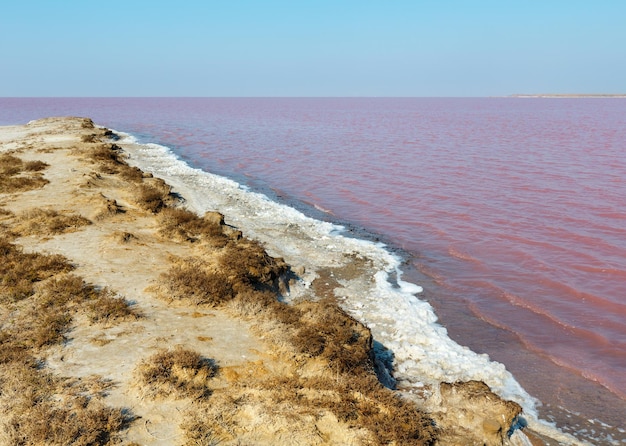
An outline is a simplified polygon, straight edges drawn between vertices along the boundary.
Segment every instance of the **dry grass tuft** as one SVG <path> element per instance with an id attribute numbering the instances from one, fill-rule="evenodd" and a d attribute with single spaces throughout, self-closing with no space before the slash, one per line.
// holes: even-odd
<path id="1" fill-rule="evenodd" d="M 38 303 L 41 307 L 54 308 L 66 308 L 80 306 L 74 310 L 84 309 L 90 321 L 94 323 L 110 322 L 122 319 L 137 318 L 138 314 L 133 310 L 125 299 L 116 297 L 109 289 L 97 289 L 93 285 L 85 283 L 81 277 L 73 275 L 67 275 L 51 279 L 44 284 L 39 294 Z"/>
<path id="2" fill-rule="evenodd" d="M 181 426 L 185 434 L 186 441 L 183 445 L 188 446 L 216 446 L 234 438 L 232 431 L 224 435 L 219 432 L 226 430 L 221 426 L 225 417 L 223 413 L 214 423 L 208 423 L 206 417 L 206 413 L 196 411 L 189 414 Z"/>
<path id="3" fill-rule="evenodd" d="M 28 161 L 24 163 L 23 164 L 23 170 L 30 172 L 39 172 L 50 166 L 47 163 L 37 160 L 34 161 Z"/>
<path id="4" fill-rule="evenodd" d="M 142 172 L 139 168 L 130 166 L 127 164 L 122 148 L 114 144 L 103 144 L 88 152 L 88 157 L 98 164 L 101 172 L 107 174 L 117 174 L 123 179 L 132 183 L 140 184 L 144 178 L 151 177 Z M 109 135 L 114 135 L 111 131 Z"/>
<path id="5" fill-rule="evenodd" d="M 21 319 L 13 321 L 13 329 L 9 331 L 21 345 L 32 350 L 36 350 L 61 343 L 65 341 L 65 335 L 70 329 L 70 325 L 72 321 L 72 317 L 68 309 L 61 306 L 55 307 L 43 307 L 32 302 L 26 309 L 20 312 Z"/>
<path id="6" fill-rule="evenodd" d="M 167 206 L 165 205 L 169 200 L 171 189 L 166 183 L 161 180 L 151 178 L 149 183 L 144 182 L 136 185 L 133 191 L 133 198 L 139 207 L 145 210 L 153 213 L 157 213 Z"/>
<path id="7" fill-rule="evenodd" d="M 224 221 L 222 215 L 218 213 L 208 213 L 203 218 L 190 211 L 179 208 L 164 208 L 159 214 L 159 219 L 161 226 L 160 232 L 161 236 L 177 240 L 194 242 L 200 240 L 206 241 L 210 242 L 212 246 L 219 247 L 225 246 L 228 240 L 227 236 L 223 232 Z"/>
<path id="8" fill-rule="evenodd" d="M 260 305 L 271 305 L 271 301 L 275 300 L 275 293 L 269 298 L 262 291 L 277 292 L 280 278 L 288 269 L 283 259 L 276 259 L 268 255 L 258 243 L 248 240 L 229 240 L 218 260 L 218 269 L 196 258 L 186 259 L 171 266 L 169 270 L 160 276 L 161 292 L 162 296 L 171 300 L 187 300 L 198 305 L 218 306 L 231 300 L 239 293 L 253 300 L 263 299 Z M 183 226 L 191 222 L 189 226 L 196 225 L 194 214 L 184 212 L 171 212 L 164 210 L 166 220 L 184 222 L 178 226 Z"/>
<path id="9" fill-rule="evenodd" d="M 94 323 L 111 322 L 119 320 L 133 319 L 137 319 L 140 315 L 130 306 L 129 302 L 122 298 L 115 297 L 108 292 L 101 292 L 97 298 L 88 303 L 87 307 L 89 311 L 88 315 L 91 322 Z"/>
<path id="10" fill-rule="evenodd" d="M 72 274 L 69 274 L 58 277 L 54 277 L 41 286 L 40 295 L 38 300 L 42 305 L 50 307 L 55 306 L 65 306 L 72 302 L 78 304 L 95 299 L 99 296 L 100 292 L 95 289 L 95 287 L 84 282 L 82 278 Z"/>
<path id="11" fill-rule="evenodd" d="M 126 165 L 119 170 L 119 176 L 125 180 L 130 182 L 137 183 L 141 182 L 145 176 L 143 172 L 139 168 Z"/>
<path id="12" fill-rule="evenodd" d="M 20 236 L 35 235 L 51 235 L 77 231 L 81 226 L 90 225 L 91 221 L 79 215 L 71 215 L 63 214 L 51 209 L 33 208 L 22 213 L 17 216 L 15 224 L 11 228 L 12 232 Z"/>
<path id="13" fill-rule="evenodd" d="M 0 157 L 0 176 L 11 176 L 15 175 L 19 173 L 23 170 L 23 161 L 19 158 L 9 154 L 2 154 Z"/>
<path id="14" fill-rule="evenodd" d="M 258 242 L 247 239 L 243 239 L 230 242 L 225 248 L 219 259 L 219 265 L 228 275 L 233 287 L 238 293 L 249 289 L 278 291 L 279 283 L 280 278 L 286 273 L 288 269 L 287 265 L 282 259 L 269 256 Z"/>
<path id="15" fill-rule="evenodd" d="M 210 379 L 216 375 L 218 368 L 214 361 L 203 357 L 194 351 L 178 347 L 172 350 L 163 350 L 143 361 L 137 368 L 137 372 L 140 385 L 145 388 L 151 397 L 174 396 L 180 398 L 187 398 L 187 397 L 204 399 L 210 396 L 211 392 L 208 386 Z"/>
<path id="16" fill-rule="evenodd" d="M 15 176 L 17 177 L 0 177 L 0 193 L 8 193 L 21 192 L 40 188 L 49 183 L 49 181 L 39 176 L 31 177 Z"/>
<path id="17" fill-rule="evenodd" d="M 118 166 L 126 164 L 121 155 L 122 151 L 121 147 L 120 147 L 115 144 L 102 144 L 94 148 L 90 148 L 88 152 L 88 157 L 99 164 L 115 169 L 114 166 Z M 118 173 L 116 171 L 109 173 Z"/>
<path id="18" fill-rule="evenodd" d="M 318 302 L 305 302 L 297 306 L 301 312 L 301 316 L 298 326 L 301 327 L 292 338 L 292 343 L 300 352 L 310 356 L 322 358 L 328 362 L 332 370 L 341 373 L 361 373 L 372 374 L 374 370 L 372 346 L 373 342 L 370 330 L 362 324 L 347 314 L 332 301 L 328 299 Z"/>
<path id="19" fill-rule="evenodd" d="M 107 321 L 136 316 L 124 300 L 114 298 L 108 290 L 98 290 L 75 275 L 60 274 L 71 270 L 72 266 L 61 256 L 35 253 L 23 253 L 18 247 L 0 238 L 0 254 L 5 262 L 0 263 L 0 304 L 7 305 L 21 303 L 7 317 L 0 331 L 8 342 L 16 348 L 37 349 L 62 342 L 72 320 L 72 314 L 85 308 L 91 321 L 96 322 Z"/>
<path id="20" fill-rule="evenodd" d="M 85 143 L 93 143 L 98 142 L 98 135 L 94 133 L 92 133 L 90 134 L 82 135 L 81 137 L 81 141 Z"/>
<path id="21" fill-rule="evenodd" d="M 77 119 L 80 123 L 80 127 L 83 129 L 94 129 L 95 127 L 95 125 L 91 118 L 79 118 Z"/>
<path id="22" fill-rule="evenodd" d="M 34 445 L 109 445 L 115 433 L 123 429 L 131 419 L 120 410 L 107 407 L 100 402 L 98 396 L 90 393 L 82 386 L 75 386 L 39 369 L 33 365 L 13 362 L 0 368 L 0 374 L 4 390 L 0 396 L 0 409 L 4 415 L 0 421 L 0 440 L 7 444 L 19 446 Z"/>
<path id="23" fill-rule="evenodd" d="M 9 193 L 20 192 L 40 188 L 49 183 L 48 180 L 44 179 L 39 172 L 49 166 L 45 163 L 40 161 L 31 161 L 25 162 L 21 159 L 10 154 L 0 154 L 0 193 Z"/>
<path id="24" fill-rule="evenodd" d="M 161 275 L 161 282 L 164 289 L 164 297 L 173 300 L 186 300 L 198 305 L 202 305 L 217 306 L 234 298 L 235 294 L 232 286 L 228 278 L 221 272 L 212 270 L 201 262 L 192 259 L 174 265 L 166 272 Z"/>
<path id="25" fill-rule="evenodd" d="M 129 318 L 137 318 L 138 316 L 125 299 L 116 297 L 109 289 L 98 289 L 92 285 L 85 282 L 80 277 L 70 274 L 50 279 L 41 287 L 37 301 L 41 307 L 51 308 L 74 307 L 75 311 L 84 308 L 87 312 L 90 322 L 107 322 Z"/>
<path id="26" fill-rule="evenodd" d="M 36 350 L 63 342 L 66 334 L 69 330 L 74 315 L 80 312 L 86 312 L 90 322 L 112 322 L 122 318 L 137 317 L 135 313 L 123 299 L 114 298 L 108 290 L 97 290 L 91 285 L 85 283 L 81 278 L 74 275 L 64 275 L 59 277 L 54 277 L 44 282 L 35 293 L 31 291 L 29 295 L 21 297 L 25 301 L 9 317 L 3 331 L 6 336 L 10 336 L 10 340 L 13 345 L 18 347 Z"/>
<path id="27" fill-rule="evenodd" d="M 116 174 L 125 180 L 134 183 L 140 183 L 144 177 L 143 172 L 138 168 L 129 166 L 126 161 L 121 147 L 114 144 L 101 144 L 94 148 L 90 148 L 87 152 L 87 157 L 98 165 L 101 173 L 108 174 Z M 95 138 L 93 141 L 88 142 L 98 142 Z M 107 136 L 108 134 L 104 132 L 103 136 Z M 110 135 L 114 135 L 111 131 Z"/>
<path id="28" fill-rule="evenodd" d="M 7 302 L 14 302 L 30 296 L 34 293 L 35 284 L 58 273 L 67 272 L 73 269 L 66 259 L 59 255 L 44 255 L 37 253 L 25 253 L 17 246 L 0 237 L 0 256 L 2 260 L 0 264 L 0 303 Z"/>

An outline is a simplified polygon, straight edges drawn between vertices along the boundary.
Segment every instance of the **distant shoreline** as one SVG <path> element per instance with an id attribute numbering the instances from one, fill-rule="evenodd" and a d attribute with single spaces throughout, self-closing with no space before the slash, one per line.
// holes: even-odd
<path id="1" fill-rule="evenodd" d="M 517 98 L 626 98 L 626 94 L 514 94 L 506 97 Z"/>

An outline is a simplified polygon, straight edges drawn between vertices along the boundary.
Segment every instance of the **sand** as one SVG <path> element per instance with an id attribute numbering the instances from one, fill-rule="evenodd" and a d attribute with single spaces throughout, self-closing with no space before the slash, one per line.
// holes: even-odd
<path id="1" fill-rule="evenodd" d="M 44 293 L 47 281 L 60 280 L 68 274 L 79 277 L 89 286 L 125 301 L 131 314 L 94 320 L 85 313 L 83 301 L 64 308 L 71 321 L 57 341 L 31 346 L 27 353 L 37 359 L 38 371 L 70 384 L 19 407 L 10 398 L 12 359 L 6 359 L 0 375 L 0 432 L 0 444 L 61 444 L 102 444 L 174 445 L 179 444 L 304 444 L 309 445 L 368 444 L 529 444 L 529 439 L 518 431 L 511 439 L 506 434 L 520 410 L 517 404 L 501 400 L 482 383 L 450 384 L 436 390 L 437 406 L 386 388 L 377 380 L 389 371 L 373 361 L 371 332 L 334 305 L 334 276 L 356 275 L 363 266 L 356 261 L 339 271 L 318 271 L 319 280 L 308 287 L 309 295 L 291 309 L 275 300 L 286 288 L 303 280 L 307 265 L 291 268 L 279 259 L 265 260 L 268 270 L 240 283 L 235 280 L 237 265 L 230 270 L 220 258 L 227 246 L 248 252 L 250 240 L 222 222 L 218 213 L 207 215 L 218 238 L 177 228 L 164 230 L 165 209 L 180 209 L 185 203 L 160 180 L 128 168 L 112 134 L 83 118 L 51 118 L 0 129 L 0 156 L 8 154 L 25 162 L 42 161 L 47 167 L 14 173 L 11 178 L 36 178 L 45 180 L 15 191 L 0 181 L 0 235 L 23 253 L 60 254 L 69 261 L 73 268 L 33 282 L 34 291 L 29 297 L 8 298 L 9 286 L 0 287 L 0 330 L 10 333 L 20 323 L 15 319 Z M 34 424 L 54 423 L 48 419 L 36 420 L 37 406 L 43 400 L 50 409 L 103 407 L 116 412 L 124 421 L 114 426 L 93 428 L 100 433 L 38 433 L 23 422 L 25 412 Z M 219 303 L 181 294 L 185 284 L 172 288 L 164 275 L 177 265 L 220 274 L 234 284 L 228 298 Z M 196 369 L 175 365 L 166 371 L 178 379 L 175 384 L 146 380 L 147 368 L 156 355 L 183 350 L 197 354 L 206 368 Z M 49 223 L 54 215 L 83 217 L 64 225 Z M 164 192 L 157 202 L 146 201 L 145 188 Z M 35 213 L 35 209 L 48 211 L 47 218 Z M 544 443 L 527 431 L 534 444 Z M 71 401 L 80 395 L 82 407 Z M 262 292 L 257 302 L 248 300 Z"/>

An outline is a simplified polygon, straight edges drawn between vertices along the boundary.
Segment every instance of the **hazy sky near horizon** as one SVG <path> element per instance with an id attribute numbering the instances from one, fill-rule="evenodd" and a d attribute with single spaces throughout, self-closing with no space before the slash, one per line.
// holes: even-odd
<path id="1" fill-rule="evenodd" d="M 626 93 L 626 0 L 399 0 L 395 1 L 347 0 L 290 1 L 184 0 L 175 1 L 111 0 L 104 2 L 29 0 L 4 0 L 0 6 L 0 96 L 486 96 L 525 93 Z"/>

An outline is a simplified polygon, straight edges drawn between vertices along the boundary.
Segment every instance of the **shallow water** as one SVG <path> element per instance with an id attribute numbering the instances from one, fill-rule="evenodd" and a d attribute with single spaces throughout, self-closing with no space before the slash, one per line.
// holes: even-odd
<path id="1" fill-rule="evenodd" d="M 89 116 L 99 123 L 169 147 L 193 166 L 228 176 L 298 207 L 322 210 L 316 213 L 334 221 L 348 222 L 372 232 L 407 253 L 406 276 L 425 285 L 425 293 L 454 339 L 505 364 L 527 390 L 545 403 L 542 415 L 554 418 L 564 430 L 580 432 L 595 443 L 626 440 L 621 428 L 626 412 L 626 198 L 626 100 L 615 99 L 492 99 L 0 99 L 0 124 L 22 123 L 39 117 L 68 114 Z"/>

